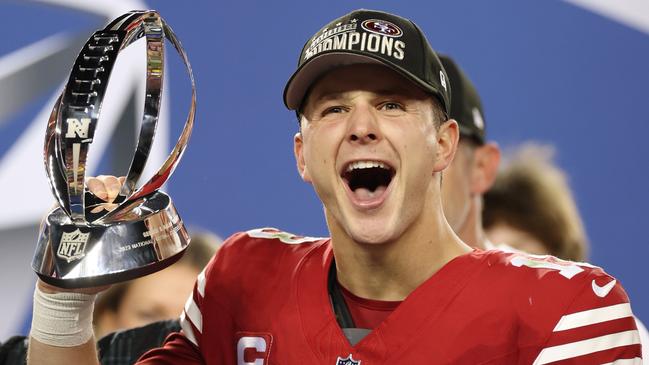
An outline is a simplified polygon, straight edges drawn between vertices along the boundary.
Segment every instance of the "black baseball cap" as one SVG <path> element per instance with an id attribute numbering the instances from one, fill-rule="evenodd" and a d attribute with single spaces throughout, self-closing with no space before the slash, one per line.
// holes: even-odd
<path id="1" fill-rule="evenodd" d="M 448 75 L 451 89 L 451 97 L 450 118 L 454 119 L 459 123 L 461 137 L 466 137 L 471 138 L 480 144 L 485 143 L 485 130 L 484 115 L 481 100 L 474 85 L 468 77 L 452 58 L 446 55 L 440 54 L 439 57 Z"/>
<path id="2" fill-rule="evenodd" d="M 389 67 L 437 98 L 448 116 L 450 112 L 450 87 L 447 76 L 438 57 L 419 28 L 410 20 L 385 12 L 359 9 L 334 20 L 322 28 L 307 41 L 301 52 L 297 69 L 288 81 L 284 91 L 284 102 L 289 110 L 299 110 L 312 85 L 328 71 L 341 66 L 356 64 L 379 64 Z"/>

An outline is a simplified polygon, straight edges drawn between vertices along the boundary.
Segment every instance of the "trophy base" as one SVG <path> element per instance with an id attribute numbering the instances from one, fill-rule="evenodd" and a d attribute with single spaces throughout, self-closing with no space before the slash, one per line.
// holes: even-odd
<path id="1" fill-rule="evenodd" d="M 74 224 L 60 207 L 49 213 L 42 223 L 36 250 L 31 267 L 44 282 L 61 288 L 79 288 L 101 286 L 133 279 L 161 270 L 177 261 L 182 255 L 190 240 L 184 225 L 168 195 L 162 192 L 156 191 L 118 210 L 110 213 L 100 220 L 86 224 Z"/>

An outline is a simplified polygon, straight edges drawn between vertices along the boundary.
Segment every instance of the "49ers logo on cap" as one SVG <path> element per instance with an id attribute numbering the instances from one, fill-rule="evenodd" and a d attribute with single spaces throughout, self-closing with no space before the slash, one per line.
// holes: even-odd
<path id="1" fill-rule="evenodd" d="M 404 33 L 399 27 L 392 23 L 384 20 L 374 19 L 370 19 L 362 22 L 361 27 L 367 31 L 378 34 L 385 35 L 391 37 L 399 37 Z"/>

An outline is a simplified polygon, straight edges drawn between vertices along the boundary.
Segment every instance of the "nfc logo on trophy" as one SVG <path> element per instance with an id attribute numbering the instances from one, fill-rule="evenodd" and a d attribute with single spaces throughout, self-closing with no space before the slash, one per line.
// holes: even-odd
<path id="1" fill-rule="evenodd" d="M 90 118 L 81 118 L 80 120 L 76 118 L 67 118 L 67 130 L 64 138 L 88 138 L 88 133 L 89 127 L 91 120 Z"/>
<path id="2" fill-rule="evenodd" d="M 70 233 L 63 232 L 57 252 L 57 256 L 65 260 L 69 263 L 76 260 L 83 258 L 85 255 L 85 249 L 87 240 L 89 236 L 89 233 L 82 233 L 78 228 L 76 230 Z"/>

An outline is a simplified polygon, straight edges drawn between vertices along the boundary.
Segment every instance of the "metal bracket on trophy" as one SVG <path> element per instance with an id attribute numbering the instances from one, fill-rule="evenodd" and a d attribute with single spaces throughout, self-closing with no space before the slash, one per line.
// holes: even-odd
<path id="1" fill-rule="evenodd" d="M 59 205 L 46 216 L 42 223 L 32 267 L 43 281 L 59 287 L 76 288 L 105 285 L 132 279 L 163 269 L 179 259 L 189 243 L 189 236 L 169 196 L 159 190 L 173 172 L 185 149 L 193 127 L 196 101 L 194 78 L 187 56 L 172 30 L 156 11 L 132 11 L 117 18 L 104 29 L 94 33 L 86 43 L 77 58 L 66 86 L 56 103 L 48 121 L 44 150 L 44 161 L 51 189 Z M 123 186 L 114 202 L 118 206 L 112 210 L 90 211 L 104 202 L 88 192 L 85 186 L 86 158 L 93 139 L 111 72 L 119 53 L 142 37 L 146 37 L 146 90 L 144 110 L 139 137 Z M 151 149 L 158 120 L 164 71 L 165 39 L 169 40 L 183 60 L 191 81 L 192 92 L 190 108 L 186 122 L 175 147 L 157 172 L 143 185 L 136 187 Z"/>

